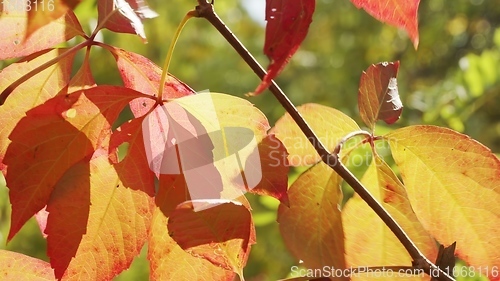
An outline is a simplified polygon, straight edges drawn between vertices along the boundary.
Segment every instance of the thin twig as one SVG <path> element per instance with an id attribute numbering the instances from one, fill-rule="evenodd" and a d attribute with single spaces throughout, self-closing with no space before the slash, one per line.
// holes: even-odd
<path id="1" fill-rule="evenodd" d="M 420 269 L 441 281 L 454 281 L 454 279 L 441 270 L 424 256 L 400 226 L 385 209 L 369 192 L 359 181 L 343 164 L 336 153 L 330 153 L 292 103 L 275 82 L 273 80 L 269 89 L 280 103 L 290 115 L 311 143 L 324 162 L 328 165 L 344 179 L 376 213 L 392 231 L 408 252 L 414 261 L 413 268 Z M 205 0 L 198 0 L 199 5 L 195 8 L 198 13 L 198 17 L 204 18 L 209 21 L 232 46 L 241 57 L 258 76 L 261 80 L 266 75 L 266 71 L 262 67 L 218 16 L 215 12 L 212 4 Z"/>

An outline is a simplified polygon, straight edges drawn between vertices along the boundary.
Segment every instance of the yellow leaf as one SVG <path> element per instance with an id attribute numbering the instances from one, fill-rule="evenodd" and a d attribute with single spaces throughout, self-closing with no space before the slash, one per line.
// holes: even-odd
<path id="1" fill-rule="evenodd" d="M 367 204 L 356 194 L 348 200 L 342 212 L 342 219 L 345 235 L 346 259 L 349 267 L 381 266 L 411 266 L 413 260 L 403 246 L 392 232 Z M 437 253 L 436 245 L 434 240 L 421 225 L 413 211 L 407 197 L 404 187 L 391 169 L 379 156 L 375 155 L 372 162 L 361 181 L 370 192 L 384 207 L 405 231 L 410 238 L 428 259 L 434 261 Z M 428 280 L 428 277 L 412 277 L 403 273 L 392 272 L 376 272 L 372 274 L 369 273 L 351 277 L 351 280 L 358 280 L 375 279 L 374 276 L 379 276 L 384 280 L 417 280 Z"/>
<path id="2" fill-rule="evenodd" d="M 305 267 L 317 269 L 330 268 L 345 269 L 344 250 L 344 236 L 340 214 L 339 205 L 341 198 L 340 184 L 341 178 L 324 163 L 320 162 L 302 174 L 291 186 L 288 193 L 290 208 L 281 203 L 278 210 L 278 220 L 283 238 L 288 248 L 296 258 L 303 260 Z M 339 276 L 341 280 L 347 280 L 347 276 Z"/>
<path id="3" fill-rule="evenodd" d="M 353 131 L 360 130 L 359 126 L 349 117 L 340 111 L 335 109 L 317 104 L 305 104 L 298 107 L 298 110 L 311 127 L 323 144 L 332 152 L 335 147 L 341 138 Z M 305 166 L 317 163 L 321 159 L 312 145 L 288 113 L 277 121 L 275 127 L 273 127 L 270 133 L 274 133 L 278 139 L 282 141 L 289 153 L 288 160 L 291 166 Z"/>
<path id="4" fill-rule="evenodd" d="M 457 241 L 456 254 L 472 266 L 483 269 L 483 275 L 488 271 L 491 279 L 498 280 L 499 276 L 493 276 L 500 265 L 500 186 L 500 161 L 488 148 L 467 136 L 449 129 L 433 126 L 411 126 L 391 132 L 384 137 L 389 141 L 394 159 L 400 170 L 413 208 L 417 216 L 424 226 L 438 241 L 446 246 Z"/>

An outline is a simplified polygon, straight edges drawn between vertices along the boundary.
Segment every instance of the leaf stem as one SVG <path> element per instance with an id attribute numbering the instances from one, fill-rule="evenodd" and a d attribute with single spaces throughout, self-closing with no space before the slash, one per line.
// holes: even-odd
<path id="1" fill-rule="evenodd" d="M 178 26 L 174 35 L 167 53 L 166 59 L 165 59 L 162 72 L 158 94 L 158 101 L 161 103 L 164 90 L 164 85 L 168 72 L 168 70 L 171 60 L 175 46 L 182 31 L 188 20 L 193 17 L 196 16 L 196 11 L 192 10 L 187 13 L 182 20 Z"/>
<path id="2" fill-rule="evenodd" d="M 333 152 L 331 153 L 335 154 L 339 154 L 341 149 L 345 142 L 354 137 L 363 135 L 367 138 L 371 140 L 373 139 L 373 138 L 372 134 L 366 131 L 362 130 L 358 131 L 355 131 L 350 133 L 342 138 L 336 146 Z"/>
<path id="3" fill-rule="evenodd" d="M 46 62 L 25 74 L 8 86 L 1 92 L 0 97 L 0 106 L 4 104 L 6 100 L 15 89 L 23 83 L 32 77 L 46 69 L 51 66 L 55 64 L 62 59 L 74 53 L 83 48 L 92 44 L 92 40 L 86 40 L 74 46 L 58 56 Z"/>
<path id="4" fill-rule="evenodd" d="M 330 153 L 292 103 L 276 83 L 273 80 L 269 89 L 280 103 L 290 115 L 311 143 L 324 162 L 328 165 L 344 179 L 376 213 L 392 231 L 408 252 L 413 260 L 413 268 L 417 269 L 421 269 L 426 273 L 442 281 L 454 281 L 454 279 L 435 265 L 424 256 L 401 227 L 387 211 L 369 192 L 351 172 L 341 162 L 337 153 Z M 261 80 L 267 74 L 264 69 L 218 16 L 215 11 L 212 4 L 205 0 L 198 0 L 198 5 L 196 8 L 197 16 L 208 20 L 231 45 Z"/>

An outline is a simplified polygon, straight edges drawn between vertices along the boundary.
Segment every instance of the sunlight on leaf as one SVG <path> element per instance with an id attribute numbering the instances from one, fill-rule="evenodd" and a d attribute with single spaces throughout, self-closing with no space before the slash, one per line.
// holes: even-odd
<path id="1" fill-rule="evenodd" d="M 0 274 L 3 280 L 41 280 L 39 281 L 48 280 L 56 280 L 54 277 L 54 273 L 49 263 L 23 254 L 8 251 L 0 249 Z"/>
<path id="2" fill-rule="evenodd" d="M 46 0 L 42 1 L 28 1 L 25 9 L 28 11 L 28 23 L 27 28 L 26 37 L 28 37 L 34 32 L 44 26 L 59 18 L 68 12 L 68 10 L 72 10 L 78 5 L 81 0 Z"/>
<path id="3" fill-rule="evenodd" d="M 51 48 L 58 44 L 66 41 L 78 35 L 84 36 L 85 34 L 78 20 L 72 11 L 40 28 L 35 31 L 27 38 L 27 14 L 25 10 L 9 10 L 5 7 L 15 7 L 10 5 L 4 5 L 5 10 L 0 17 L 0 26 L 2 26 L 2 40 L 0 40 L 0 60 L 25 56 L 29 55 L 41 50 Z"/>
<path id="4" fill-rule="evenodd" d="M 456 241 L 456 254 L 472 266 L 492 269 L 500 265 L 500 257 L 498 249 L 500 249 L 500 204 L 500 161 L 488 148 L 467 136 L 446 128 L 431 126 L 411 126 L 394 131 L 384 136 L 390 143 L 392 153 L 400 171 L 407 190 L 409 199 L 417 216 L 427 230 L 442 244 L 449 245 Z M 493 281 L 499 279 L 493 275 L 493 271 L 488 272 Z"/>
<path id="5" fill-rule="evenodd" d="M 10 141 L 8 137 L 16 125 L 28 110 L 39 105 L 58 94 L 69 82 L 73 60 L 73 56 L 69 56 L 62 59 L 59 63 L 47 68 L 18 87 L 13 91 L 11 95 L 0 108 L 0 138 L 0 168 L 4 173 L 6 172 L 3 159 Z M 42 54 L 31 60 L 22 60 L 3 69 L 0 73 L 0 90 L 3 90 L 23 75 L 37 67 L 46 61 L 58 56 L 63 50 L 52 50 L 52 51 Z"/>
<path id="6" fill-rule="evenodd" d="M 396 79 L 400 61 L 387 63 L 387 62 L 372 65 L 362 74 L 358 94 L 358 106 L 361 118 L 373 133 L 376 120 L 382 120 L 389 124 L 396 122 L 399 119 L 402 112 L 403 106 L 399 96 Z"/>
<path id="7" fill-rule="evenodd" d="M 349 117 L 340 111 L 335 109 L 317 104 L 307 104 L 297 107 L 298 110 L 311 127 L 323 144 L 331 151 L 335 148 L 341 138 L 354 131 L 360 130 L 358 125 Z M 310 142 L 305 136 L 298 126 L 293 120 L 287 112 L 285 115 L 278 120 L 270 132 L 283 142 L 289 154 L 288 159 L 291 166 L 304 166 L 311 165 L 322 160 Z"/>
<path id="8" fill-rule="evenodd" d="M 342 211 L 342 220 L 345 236 L 346 259 L 348 267 L 361 267 L 369 265 L 386 266 L 412 266 L 412 260 L 407 251 L 392 232 L 367 204 L 356 194 L 348 200 Z M 392 170 L 379 156 L 375 155 L 372 162 L 362 178 L 361 181 L 368 190 L 383 206 L 406 232 L 410 238 L 428 259 L 434 260 L 437 253 L 435 242 L 422 226 L 415 215 L 408 200 L 404 187 Z M 352 276 L 350 280 L 362 280 L 373 279 L 369 276 L 361 274 L 357 277 Z M 404 280 L 428 280 L 428 277 L 413 277 L 407 275 Z M 401 276 L 395 274 L 393 278 L 385 275 L 384 280 L 401 280 Z"/>
<path id="9" fill-rule="evenodd" d="M 75 91 L 82 90 L 97 86 L 93 77 L 88 56 L 91 50 L 87 49 L 87 52 L 82 64 L 77 72 L 71 79 L 69 84 L 68 93 L 77 92 Z"/>
<path id="10" fill-rule="evenodd" d="M 192 199 L 234 199 L 242 195 L 245 190 L 255 187 L 263 179 L 257 147 L 258 143 L 264 138 L 269 127 L 266 117 L 256 108 L 246 100 L 228 95 L 212 93 L 204 93 L 176 99 L 157 108 L 144 119 L 143 132 L 147 156 L 150 167 L 155 174 L 184 174 L 187 182 Z"/>
<path id="11" fill-rule="evenodd" d="M 27 116 L 21 119 L 12 132 L 9 137 L 12 141 L 7 150 L 4 161 L 8 167 L 6 179 L 8 183 L 10 200 L 12 205 L 12 222 L 9 237 L 9 241 L 27 220 L 46 205 L 53 188 L 60 178 L 69 168 L 101 147 L 106 148 L 111 132 L 111 125 L 130 100 L 144 95 L 130 89 L 114 86 L 99 86 L 68 95 L 60 95 L 27 112 Z"/>
<path id="12" fill-rule="evenodd" d="M 57 276 L 67 280 L 79 279 L 84 280 L 109 280 L 130 266 L 133 259 L 140 251 L 147 239 L 149 227 L 153 209 L 153 198 L 147 195 L 144 191 L 131 189 L 122 184 L 113 166 L 108 161 L 106 153 L 102 156 L 98 156 L 89 162 L 84 161 L 72 167 L 63 177 L 56 187 L 50 199 L 48 206 L 49 216 L 47 225 L 48 241 L 48 251 Z"/>
<path id="13" fill-rule="evenodd" d="M 294 1 L 280 0 L 266 0 L 266 34 L 264 52 L 271 61 L 268 69 L 268 73 L 252 95 L 257 95 L 263 92 L 270 84 L 272 79 L 278 75 L 289 61 L 307 35 L 309 27 L 311 23 L 316 4 L 315 0 L 298 0 Z"/>
<path id="14" fill-rule="evenodd" d="M 363 8 L 368 13 L 378 20 L 403 29 L 407 32 L 416 50 L 419 43 L 418 20 L 418 7 L 421 0 L 350 0 L 358 8 Z"/>
<path id="15" fill-rule="evenodd" d="M 293 183 L 288 192 L 290 207 L 280 204 L 278 211 L 278 221 L 281 233 L 287 247 L 297 259 L 301 259 L 308 268 L 322 268 L 326 266 L 342 269 L 346 267 L 344 256 L 344 236 L 339 205 L 342 197 L 340 187 L 341 178 L 324 163 L 320 162 L 305 172 Z M 348 280 L 348 277 L 340 277 L 339 280 Z"/>

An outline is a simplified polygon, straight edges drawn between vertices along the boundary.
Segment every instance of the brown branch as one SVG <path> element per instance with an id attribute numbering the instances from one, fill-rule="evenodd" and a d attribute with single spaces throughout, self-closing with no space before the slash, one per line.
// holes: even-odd
<path id="1" fill-rule="evenodd" d="M 414 261 L 413 267 L 422 270 L 433 277 L 443 281 L 454 281 L 454 279 L 441 270 L 424 256 L 400 226 L 385 209 L 369 192 L 359 181 L 343 164 L 340 160 L 337 153 L 330 153 L 317 136 L 289 99 L 273 80 L 269 89 L 280 103 L 290 115 L 311 143 L 324 162 L 328 165 L 344 179 L 376 213 L 392 231 L 408 252 Z M 218 16 L 215 12 L 212 4 L 205 0 L 198 0 L 198 6 L 196 7 L 197 17 L 204 18 L 209 21 L 232 46 L 242 58 L 257 75 L 261 80 L 266 75 L 266 71 L 262 67 Z"/>

